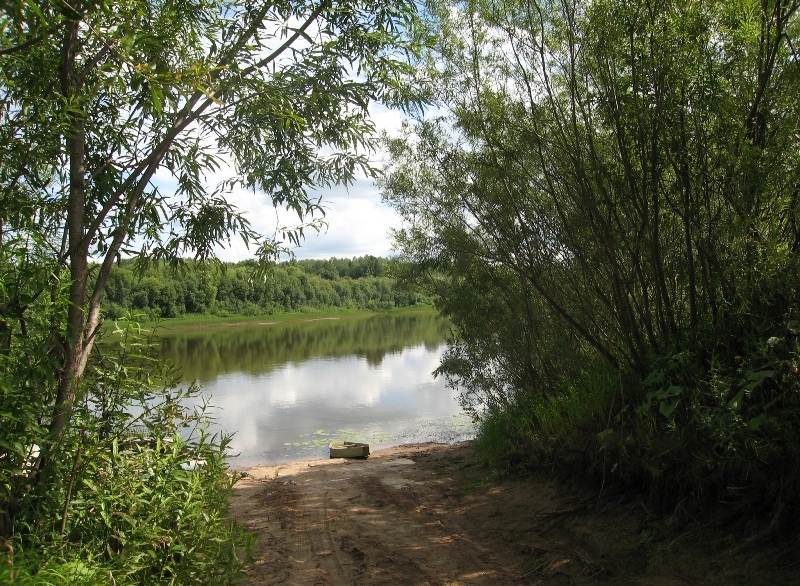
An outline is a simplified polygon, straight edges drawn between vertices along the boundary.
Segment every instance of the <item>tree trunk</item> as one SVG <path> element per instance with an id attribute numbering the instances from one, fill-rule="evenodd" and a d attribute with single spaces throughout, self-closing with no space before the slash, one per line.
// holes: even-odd
<path id="1" fill-rule="evenodd" d="M 72 414 L 76 382 L 82 377 L 91 344 L 85 340 L 84 331 L 85 316 L 84 309 L 89 272 L 88 261 L 88 243 L 85 238 L 84 229 L 86 189 L 85 146 L 85 117 L 80 100 L 80 90 L 76 69 L 76 56 L 79 22 L 71 21 L 66 27 L 63 44 L 60 70 L 62 94 L 70 110 L 70 128 L 66 140 L 69 164 L 68 206 L 67 211 L 68 255 L 71 278 L 64 361 L 60 371 L 57 393 L 50 427 L 49 458 L 53 458 Z"/>

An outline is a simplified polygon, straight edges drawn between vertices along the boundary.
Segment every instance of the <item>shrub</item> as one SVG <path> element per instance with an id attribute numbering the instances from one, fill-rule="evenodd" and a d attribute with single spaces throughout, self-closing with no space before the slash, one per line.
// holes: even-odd
<path id="1" fill-rule="evenodd" d="M 227 503 L 234 481 L 225 463 L 228 438 L 209 435 L 206 404 L 190 410 L 186 402 L 197 402 L 198 387 L 178 388 L 170 366 L 158 360 L 153 338 L 128 319 L 116 333 L 118 339 L 103 343 L 84 380 L 73 420 L 64 440 L 63 459 L 43 469 L 22 471 L 7 488 L 6 501 L 18 503 L 11 515 L 11 535 L 5 543 L 6 564 L 0 564 L 0 583 L 31 584 L 229 584 L 236 578 L 248 556 L 250 537 L 226 517 Z"/>

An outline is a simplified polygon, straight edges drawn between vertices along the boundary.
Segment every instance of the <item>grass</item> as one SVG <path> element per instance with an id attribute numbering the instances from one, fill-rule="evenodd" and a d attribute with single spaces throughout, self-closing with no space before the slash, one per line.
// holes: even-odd
<path id="1" fill-rule="evenodd" d="M 204 314 L 188 314 L 174 318 L 165 318 L 158 321 L 142 321 L 141 326 L 145 328 L 151 328 L 157 325 L 161 329 L 165 329 L 173 331 L 211 328 L 221 326 L 238 326 L 242 325 L 302 322 L 329 319 L 344 319 L 389 314 L 432 313 L 438 313 L 433 306 L 408 306 L 386 310 L 344 309 L 316 310 L 285 313 L 257 315 L 236 315 L 224 316 Z M 104 329 L 111 332 L 114 327 L 114 320 L 107 320 L 104 325 Z"/>

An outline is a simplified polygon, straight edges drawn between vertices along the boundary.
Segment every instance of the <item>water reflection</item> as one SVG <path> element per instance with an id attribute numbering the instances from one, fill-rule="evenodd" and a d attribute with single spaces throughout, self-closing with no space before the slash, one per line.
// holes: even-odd
<path id="1" fill-rule="evenodd" d="M 448 328 L 447 321 L 434 314 L 421 313 L 402 315 L 381 315 L 364 318 L 330 319 L 276 324 L 266 323 L 243 326 L 233 326 L 178 332 L 165 332 L 162 336 L 162 356 L 171 358 L 183 368 L 184 378 L 202 382 L 213 379 L 221 372 L 239 371 L 257 374 L 267 372 L 286 363 L 300 363 L 315 357 L 334 357 L 355 356 L 364 358 L 371 365 L 379 366 L 387 354 L 399 352 L 404 348 L 421 344 L 434 351 L 441 345 Z"/>
<path id="2" fill-rule="evenodd" d="M 234 464 L 242 465 L 326 456 L 326 443 L 332 439 L 358 439 L 370 442 L 375 447 L 429 439 L 457 439 L 458 434 L 468 434 L 464 418 L 458 418 L 457 393 L 431 377 L 445 348 L 443 340 L 448 324 L 436 315 L 406 315 L 206 330 L 167 335 L 162 350 L 182 368 L 185 381 L 198 379 L 216 407 L 217 427 L 235 434 L 231 448 L 240 454 Z M 410 428 L 423 429 L 413 437 L 407 437 Z M 428 433 L 435 437 L 419 437 Z"/>

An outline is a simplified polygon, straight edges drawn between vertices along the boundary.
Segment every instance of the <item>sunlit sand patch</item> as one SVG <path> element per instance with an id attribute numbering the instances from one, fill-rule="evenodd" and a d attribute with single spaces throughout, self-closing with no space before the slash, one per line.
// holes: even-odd
<path id="1" fill-rule="evenodd" d="M 392 460 L 381 462 L 381 465 L 391 467 L 409 465 L 414 465 L 415 463 L 413 460 L 405 458 L 400 458 Z"/>
<path id="2" fill-rule="evenodd" d="M 395 488 L 401 488 L 410 485 L 424 485 L 425 483 L 421 481 L 414 481 L 410 480 L 400 477 L 389 477 L 381 479 L 381 480 L 384 485 L 389 486 Z"/>

